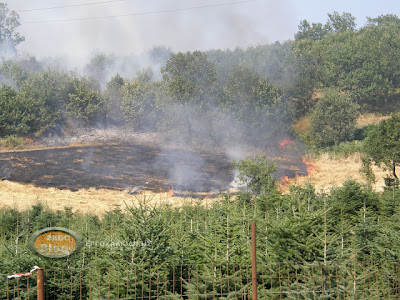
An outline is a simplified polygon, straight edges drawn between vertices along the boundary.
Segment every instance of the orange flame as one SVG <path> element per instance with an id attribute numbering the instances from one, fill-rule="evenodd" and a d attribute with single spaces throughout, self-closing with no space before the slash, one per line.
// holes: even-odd
<path id="1" fill-rule="evenodd" d="M 280 178 L 281 181 L 283 185 L 287 185 L 285 184 L 289 183 L 290 180 L 288 176 L 284 176 Z"/>
<path id="2" fill-rule="evenodd" d="M 288 176 L 284 176 L 280 178 L 281 183 L 279 184 L 278 189 L 282 191 L 286 191 L 287 189 L 287 184 L 290 183 L 290 178 Z"/>
<path id="3" fill-rule="evenodd" d="M 169 189 L 168 194 L 170 197 L 173 197 L 174 193 L 172 189 Z"/>
<path id="4" fill-rule="evenodd" d="M 293 145 L 296 143 L 288 138 L 286 138 L 284 139 L 283 140 L 279 142 L 279 146 L 282 148 L 288 145 Z"/>
<path id="5" fill-rule="evenodd" d="M 315 167 L 313 162 L 309 160 L 308 160 L 304 157 L 302 157 L 302 162 L 306 165 L 307 171 L 308 176 L 310 174 L 316 173 L 317 171 Z"/>

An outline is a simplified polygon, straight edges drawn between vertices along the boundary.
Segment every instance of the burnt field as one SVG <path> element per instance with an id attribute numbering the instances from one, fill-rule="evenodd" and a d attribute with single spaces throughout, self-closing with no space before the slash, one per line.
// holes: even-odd
<path id="1" fill-rule="evenodd" d="M 127 143 L 106 143 L 102 144 L 57 147 L 35 150 L 0 152 L 0 175 L 2 179 L 22 183 L 32 184 L 41 187 L 52 187 L 75 191 L 88 188 L 135 191 L 140 190 L 148 190 L 156 192 L 172 190 L 179 191 L 204 192 L 216 192 L 228 189 L 234 180 L 234 173 L 232 161 L 224 152 L 213 149 L 190 149 L 182 147 L 165 147 Z M 285 148 L 278 151 L 270 151 L 270 158 L 280 163 L 276 176 L 280 178 L 286 176 L 290 178 L 300 175 L 307 175 L 307 169 L 300 156 L 292 153 Z"/>

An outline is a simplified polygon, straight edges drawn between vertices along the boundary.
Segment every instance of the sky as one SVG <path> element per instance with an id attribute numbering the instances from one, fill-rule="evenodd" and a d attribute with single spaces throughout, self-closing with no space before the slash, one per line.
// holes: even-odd
<path id="1" fill-rule="evenodd" d="M 67 57 L 76 65 L 82 64 L 96 53 L 116 54 L 121 56 L 141 53 L 155 46 L 166 46 L 175 51 L 187 51 L 230 48 L 254 46 L 293 39 L 300 21 L 305 19 L 311 22 L 327 22 L 327 13 L 338 12 L 349 12 L 355 16 L 358 25 L 363 26 L 366 22 L 366 17 L 376 17 L 382 14 L 395 14 L 400 16 L 400 0 L 394 0 L 273 0 L 130 0 L 29 0 L 5 0 L 10 10 L 15 10 L 19 14 L 21 25 L 18 30 L 27 39 L 17 47 L 20 52 L 36 56 L 40 59 L 48 57 Z"/>

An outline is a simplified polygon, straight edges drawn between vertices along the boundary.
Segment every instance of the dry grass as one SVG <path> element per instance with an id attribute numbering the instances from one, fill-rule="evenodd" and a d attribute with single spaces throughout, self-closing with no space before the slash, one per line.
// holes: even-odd
<path id="1" fill-rule="evenodd" d="M 167 192 L 158 193 L 146 192 L 134 195 L 129 194 L 128 191 L 120 191 L 101 189 L 82 189 L 75 192 L 68 190 L 62 190 L 54 188 L 44 188 L 7 181 L 0 181 L 0 207 L 16 208 L 23 211 L 40 202 L 52 211 L 62 210 L 66 207 L 71 207 L 73 212 L 95 214 L 101 216 L 106 212 L 118 208 L 125 210 L 127 205 L 129 206 L 136 205 L 144 201 L 149 204 L 156 206 L 165 204 L 173 206 L 181 206 L 187 204 L 195 204 L 200 203 L 206 206 L 217 200 L 208 198 L 205 195 L 203 200 L 190 198 L 190 196 L 186 197 L 173 197 Z"/>
<path id="2" fill-rule="evenodd" d="M 307 134 L 311 127 L 311 124 L 309 119 L 310 118 L 306 116 L 297 121 L 296 123 L 292 125 L 293 130 L 298 134 L 303 134 L 301 135 Z"/>
<path id="3" fill-rule="evenodd" d="M 351 155 L 337 159 L 332 158 L 329 154 L 323 154 L 313 162 L 315 171 L 307 176 L 297 178 L 291 181 L 291 185 L 295 183 L 301 186 L 303 186 L 309 183 L 313 184 L 319 192 L 328 192 L 333 187 L 341 186 L 346 180 L 351 179 L 363 184 L 367 183 L 360 173 L 360 169 L 362 165 L 360 153 L 355 153 Z M 375 174 L 377 182 L 373 186 L 374 190 L 378 191 L 382 191 L 384 186 L 384 178 L 388 173 L 380 168 L 373 166 L 373 170 Z"/>
<path id="4" fill-rule="evenodd" d="M 378 115 L 379 114 L 369 113 L 368 114 L 364 114 L 360 115 L 357 121 L 356 127 L 359 128 L 361 128 L 369 125 L 378 123 L 383 120 L 390 118 L 390 116 Z"/>

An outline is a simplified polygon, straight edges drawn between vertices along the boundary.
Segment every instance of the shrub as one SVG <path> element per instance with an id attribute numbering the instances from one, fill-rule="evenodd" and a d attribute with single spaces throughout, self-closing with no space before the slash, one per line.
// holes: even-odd
<path id="1" fill-rule="evenodd" d="M 8 136 L 0 140 L 0 145 L 5 148 L 8 149 L 23 149 L 26 145 L 26 141 L 24 138 L 13 135 L 9 136 Z"/>
<path id="2" fill-rule="evenodd" d="M 349 141 L 354 138 L 356 121 L 359 114 L 358 107 L 349 96 L 336 89 L 328 89 L 316 105 L 311 116 L 311 129 L 310 134 L 316 146 L 320 147 L 336 145 L 341 142 L 345 141 Z"/>

